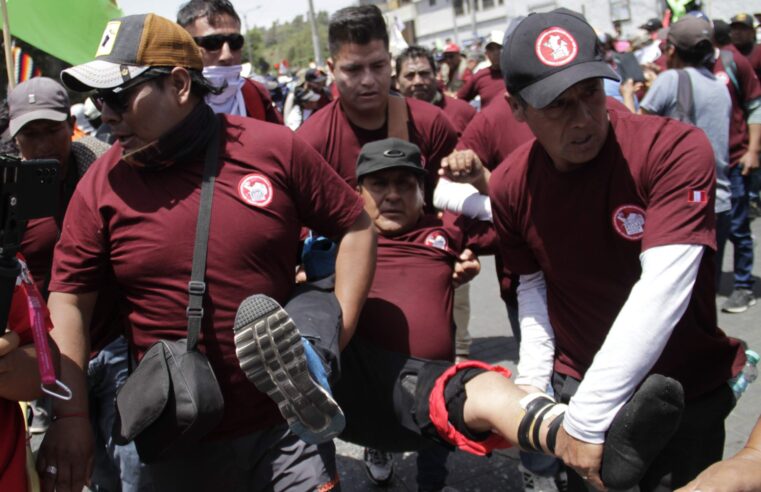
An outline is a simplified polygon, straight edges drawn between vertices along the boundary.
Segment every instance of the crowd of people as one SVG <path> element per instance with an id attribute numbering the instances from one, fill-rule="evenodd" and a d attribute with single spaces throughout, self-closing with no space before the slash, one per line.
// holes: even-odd
<path id="1" fill-rule="evenodd" d="M 22 491 L 37 484 L 44 491 L 188 491 L 340 490 L 334 437 L 363 446 L 367 475 L 378 486 L 391 483 L 394 451 L 417 451 L 417 490 L 448 490 L 446 459 L 454 449 L 484 456 L 499 448 L 518 446 L 525 491 L 588 490 L 761 490 L 761 419 L 739 454 L 723 461 L 725 420 L 738 401 L 731 385 L 758 358 L 743 341 L 726 335 L 717 325 L 716 294 L 726 242 L 734 246 L 734 289 L 720 309 L 737 314 L 753 307 L 753 241 L 750 230 L 761 146 L 761 56 L 752 15 L 739 13 L 728 24 L 694 11 L 669 24 L 651 18 L 633 42 L 595 32 L 581 14 L 562 8 L 513 20 L 464 53 L 450 41 L 441 53 L 411 45 L 392 59 L 384 16 L 375 5 L 343 8 L 330 17 L 328 66 L 303 70 L 280 106 L 263 83 L 241 75 L 241 21 L 229 0 L 189 0 L 172 21 L 150 13 L 116 18 L 107 24 L 93 61 L 21 83 L 8 93 L 3 146 L 24 160 L 55 159 L 60 164 L 59 209 L 52 217 L 28 220 L 19 249 L 19 273 L 7 331 L 0 339 L 0 491 Z M 495 255 L 501 294 L 520 356 L 516 373 L 470 358 L 469 281 L 479 273 L 481 255 Z M 50 416 L 36 459 L 27 458 L 23 417 L 16 402 L 43 397 L 37 359 L 44 359 L 72 395 L 40 405 Z M 213 388 L 190 403 L 181 398 L 175 377 L 198 385 L 202 367 L 211 368 Z M 212 422 L 199 436 L 179 431 L 189 410 Z M 171 342 L 180 341 L 183 349 L 157 364 Z M 73 93 L 86 99 L 72 108 Z"/>

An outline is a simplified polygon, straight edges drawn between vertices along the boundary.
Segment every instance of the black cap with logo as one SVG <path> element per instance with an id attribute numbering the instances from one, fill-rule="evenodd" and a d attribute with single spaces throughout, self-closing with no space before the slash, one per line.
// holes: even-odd
<path id="1" fill-rule="evenodd" d="M 505 67 L 505 83 L 509 93 L 518 94 L 530 105 L 535 108 L 542 108 L 548 105 L 564 91 L 580 81 L 592 78 L 604 78 L 619 80 L 614 70 L 605 62 L 594 30 L 581 15 L 568 9 L 561 8 L 545 13 L 537 13 L 531 14 L 519 23 L 503 47 L 500 66 Z"/>
<path id="2" fill-rule="evenodd" d="M 418 146 L 409 142 L 395 138 L 389 138 L 365 144 L 362 148 L 357 161 L 357 178 L 380 171 L 393 168 L 404 168 L 422 176 L 427 175 L 422 163 L 420 150 Z"/>

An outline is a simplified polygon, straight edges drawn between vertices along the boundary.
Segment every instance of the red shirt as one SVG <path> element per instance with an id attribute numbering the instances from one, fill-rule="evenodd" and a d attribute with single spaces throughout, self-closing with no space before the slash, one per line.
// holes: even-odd
<path id="1" fill-rule="evenodd" d="M 500 70 L 489 67 L 480 70 L 467 81 L 457 92 L 457 98 L 463 100 L 471 100 L 480 94 L 481 100 L 481 106 L 482 110 L 486 108 L 498 99 L 504 99 L 504 95 L 506 91 L 503 77 Z"/>
<path id="2" fill-rule="evenodd" d="M 246 78 L 244 83 L 241 89 L 248 116 L 260 120 L 266 121 L 277 124 L 283 124 L 283 118 L 279 111 L 274 107 L 268 90 L 264 85 L 254 80 Z"/>
<path id="3" fill-rule="evenodd" d="M 10 492 L 26 492 L 28 486 L 26 472 L 26 439 L 25 428 L 21 410 L 18 403 L 0 398 L 0 490 Z"/>
<path id="4" fill-rule="evenodd" d="M 558 171 L 543 148 L 536 141 L 518 148 L 492 176 L 489 189 L 504 262 L 511 273 L 526 274 L 542 271 L 546 279 L 548 312 L 555 335 L 556 352 L 554 370 L 581 379 L 641 274 L 639 253 L 653 247 L 671 244 L 696 244 L 706 246 L 687 311 L 679 322 L 652 371 L 680 380 L 690 400 L 723 385 L 744 364 L 744 352 L 737 340 L 727 338 L 717 326 L 714 283 L 715 218 L 712 198 L 690 202 L 691 190 L 713 197 L 715 184 L 713 150 L 703 132 L 670 119 L 610 111 L 610 135 L 598 156 L 582 167 L 569 172 Z"/>
<path id="5" fill-rule="evenodd" d="M 444 113 L 451 125 L 455 130 L 458 137 L 461 135 L 469 123 L 478 112 L 469 104 L 465 102 L 445 95 L 440 93 L 442 97 L 437 105 Z"/>
<path id="6" fill-rule="evenodd" d="M 742 100 L 727 72 L 720 55 L 714 64 L 713 71 L 717 78 L 724 81 L 727 86 L 732 102 L 729 137 L 729 157 L 730 167 L 737 165 L 740 158 L 747 152 L 749 143 L 749 135 L 746 117 L 743 110 L 746 102 L 761 97 L 761 84 L 756 76 L 750 63 L 732 44 L 720 48 L 729 51 L 733 54 L 736 70 L 734 75 L 742 90 Z"/>
<path id="7" fill-rule="evenodd" d="M 219 381 L 225 401 L 225 416 L 214 436 L 241 435 L 282 421 L 275 404 L 246 379 L 238 364 L 233 339 L 233 324 L 240 301 L 255 293 L 267 294 L 284 305 L 293 290 L 301 224 L 337 240 L 360 216 L 364 205 L 354 190 L 347 186 L 315 151 L 286 128 L 252 119 L 225 115 L 220 168 L 215 183 L 207 256 L 205 311 L 199 346 L 207 355 Z M 203 147 L 183 160 L 159 170 L 143 170 L 122 162 L 118 143 L 82 178 L 66 214 L 62 236 L 56 248 L 50 291 L 83 293 L 101 290 L 110 269 L 126 297 L 132 338 L 138 356 L 159 339 L 182 339 L 187 333 L 187 284 L 190 278 L 204 156 Z"/>
<path id="8" fill-rule="evenodd" d="M 750 53 L 747 58 L 754 70 L 760 81 L 761 79 L 761 45 L 756 44 Z"/>
<path id="9" fill-rule="evenodd" d="M 351 124 L 342 109 L 339 98 L 314 114 L 297 130 L 297 134 L 318 151 L 348 184 L 356 188 L 356 162 L 362 146 L 369 142 L 387 138 L 388 132 L 386 124 L 377 130 L 365 130 Z M 420 147 L 424 165 L 428 173 L 426 181 L 426 203 L 432 203 L 432 191 L 436 181 L 441 159 L 449 155 L 456 145 L 457 134 L 442 111 L 429 103 L 411 98 L 405 98 L 408 109 L 408 129 L 410 141 Z"/>
<path id="10" fill-rule="evenodd" d="M 378 236 L 377 262 L 375 276 L 366 302 L 361 313 L 357 329 L 358 336 L 386 350 L 431 360 L 452 360 L 454 355 L 452 321 L 453 286 L 451 278 L 455 261 L 464 248 L 471 248 L 475 253 L 495 251 L 496 237 L 491 224 L 445 213 L 441 220 L 433 215 L 424 215 L 414 230 L 395 237 Z"/>

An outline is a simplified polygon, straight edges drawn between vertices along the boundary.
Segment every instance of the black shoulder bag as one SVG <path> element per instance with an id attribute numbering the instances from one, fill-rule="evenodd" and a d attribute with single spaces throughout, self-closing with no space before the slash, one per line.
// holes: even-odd
<path id="1" fill-rule="evenodd" d="M 197 442 L 220 423 L 225 403 L 217 380 L 207 357 L 196 349 L 204 311 L 202 305 L 206 286 L 204 280 L 212 199 L 215 176 L 218 165 L 221 126 L 215 117 L 214 133 L 206 153 L 194 249 L 191 279 L 188 285 L 189 302 L 187 307 L 188 329 L 187 338 L 175 341 L 161 340 L 150 347 L 137 367 L 119 391 L 116 398 L 116 414 L 112 436 L 118 445 L 134 440 L 141 460 L 147 463 L 170 457 L 176 452 Z"/>

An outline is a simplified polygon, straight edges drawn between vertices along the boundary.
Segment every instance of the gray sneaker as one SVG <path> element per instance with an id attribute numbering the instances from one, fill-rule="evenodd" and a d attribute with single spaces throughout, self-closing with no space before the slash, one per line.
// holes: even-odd
<path id="1" fill-rule="evenodd" d="M 729 313 L 741 313 L 747 310 L 751 306 L 756 305 L 756 300 L 752 291 L 748 289 L 736 288 L 731 294 L 722 306 L 721 311 Z"/>

